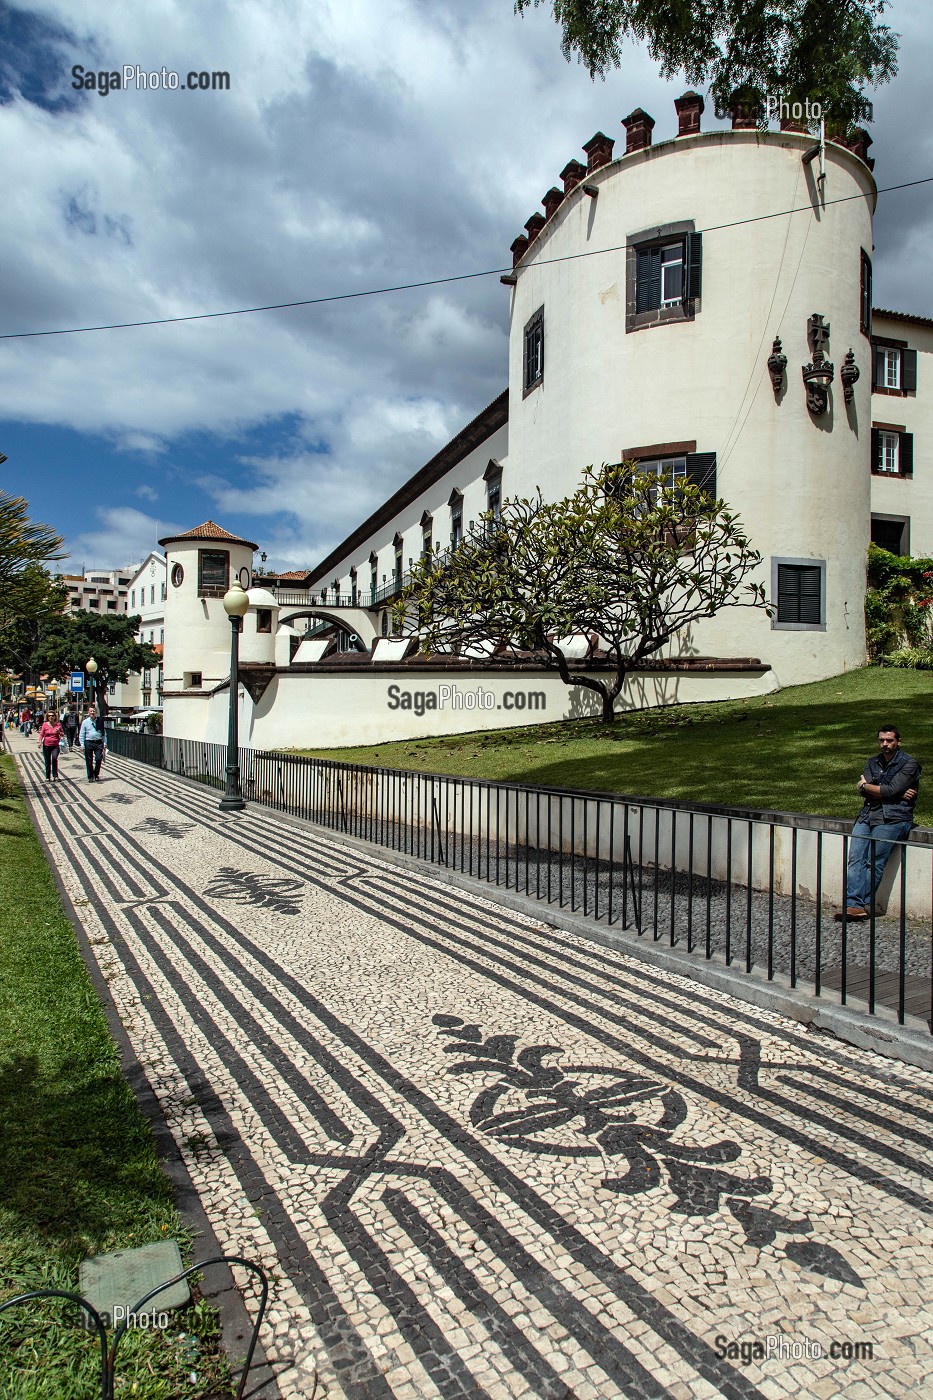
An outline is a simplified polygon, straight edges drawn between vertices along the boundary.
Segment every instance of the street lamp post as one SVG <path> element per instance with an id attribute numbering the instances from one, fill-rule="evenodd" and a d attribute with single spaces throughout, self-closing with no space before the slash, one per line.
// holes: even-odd
<path id="1" fill-rule="evenodd" d="M 98 665 L 92 655 L 84 667 L 89 679 L 90 699 L 90 705 L 95 705 L 95 677 L 98 669 Z"/>
<path id="2" fill-rule="evenodd" d="M 231 621 L 231 653 L 226 776 L 226 790 L 218 808 L 223 811 L 241 811 L 246 805 L 240 790 L 240 775 L 238 757 L 238 669 L 239 638 L 242 627 L 242 620 L 249 607 L 249 598 L 239 582 L 235 581 L 223 598 L 223 606 Z"/>

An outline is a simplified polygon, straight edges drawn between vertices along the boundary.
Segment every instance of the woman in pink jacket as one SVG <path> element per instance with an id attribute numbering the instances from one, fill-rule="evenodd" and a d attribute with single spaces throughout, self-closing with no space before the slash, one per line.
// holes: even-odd
<path id="1" fill-rule="evenodd" d="M 60 748 L 60 743 L 64 736 L 64 732 L 55 711 L 50 710 L 43 721 L 39 733 L 39 743 L 42 748 L 45 764 L 45 775 L 46 781 L 52 780 L 59 781 L 58 765 Z"/>

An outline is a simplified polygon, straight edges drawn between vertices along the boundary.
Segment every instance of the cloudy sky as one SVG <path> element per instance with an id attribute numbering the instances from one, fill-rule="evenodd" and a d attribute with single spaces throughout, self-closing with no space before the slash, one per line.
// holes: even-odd
<path id="1" fill-rule="evenodd" d="M 686 85 L 661 83 L 647 54 L 632 47 L 621 71 L 602 83 L 564 61 L 548 7 L 519 19 L 510 0 L 151 0 L 142 5 L 48 0 L 13 9 L 0 2 L 0 145 L 5 163 L 0 218 L 4 268 L 0 331 L 7 334 L 185 315 L 347 293 L 506 266 L 509 246 L 563 167 L 598 128 L 624 143 L 620 118 L 639 105 L 656 116 L 655 140 L 675 134 L 673 99 Z M 507 293 L 495 275 L 445 286 L 290 310 L 136 329 L 0 341 L 0 486 L 28 497 L 34 515 L 66 533 L 74 565 L 116 566 L 144 556 L 161 534 L 211 518 L 257 541 L 279 568 L 312 564 L 506 386 Z M 874 97 L 876 176 L 881 187 L 933 174 L 933 131 L 927 111 L 933 40 L 928 0 L 895 0 L 889 20 L 903 36 L 900 77 Z M 876 221 L 875 304 L 933 316 L 933 189 L 932 185 L 882 196 Z M 138 65 L 142 70 L 229 72 L 230 91 L 75 91 L 71 69 L 96 72 Z"/>

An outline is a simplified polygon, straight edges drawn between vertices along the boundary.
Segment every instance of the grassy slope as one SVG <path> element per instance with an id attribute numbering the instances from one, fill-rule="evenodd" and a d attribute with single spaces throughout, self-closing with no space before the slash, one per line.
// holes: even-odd
<path id="1" fill-rule="evenodd" d="M 0 801 L 0 1260 L 0 1299 L 41 1286 L 76 1290 L 78 1262 L 88 1254 L 181 1236 L 170 1185 L 159 1166 L 150 1132 L 121 1073 L 119 1057 L 59 899 L 49 867 L 29 821 L 19 789 Z M 89 1337 L 69 1324 L 67 1304 L 43 1302 L 7 1313 L 0 1322 L 0 1396 L 73 1400 L 99 1393 L 98 1366 Z M 230 1394 L 214 1387 L 221 1374 L 215 1343 L 216 1320 L 202 1304 L 181 1314 L 169 1334 L 131 1334 L 121 1348 L 118 1373 L 142 1400 L 172 1400 L 183 1395 Z M 0 773 L 13 777 L 12 760 L 1 758 Z M 193 1331 L 209 1342 L 206 1350 L 190 1336 Z"/>
<path id="2" fill-rule="evenodd" d="M 904 748 L 933 766 L 933 673 L 871 667 L 810 685 L 788 688 L 769 697 L 650 710 L 624 715 L 610 728 L 589 720 L 340 750 L 303 750 L 319 756 L 395 768 L 407 768 L 467 776 L 847 817 L 854 815 L 860 803 L 854 788 L 866 756 L 875 751 L 878 724 L 895 723 L 902 731 Z M 922 789 L 916 817 L 921 825 L 933 825 L 933 785 L 929 780 Z"/>

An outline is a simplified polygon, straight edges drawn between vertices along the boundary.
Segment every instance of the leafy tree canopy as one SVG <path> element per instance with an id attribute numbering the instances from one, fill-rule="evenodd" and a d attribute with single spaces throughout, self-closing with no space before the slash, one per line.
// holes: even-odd
<path id="1" fill-rule="evenodd" d="M 665 79 L 683 72 L 689 84 L 708 86 L 718 107 L 727 110 L 736 91 L 744 101 L 763 105 L 768 97 L 820 104 L 827 119 L 844 131 L 867 114 L 862 88 L 882 84 L 895 75 L 898 36 L 881 21 L 890 0 L 688 0 L 549 0 L 562 33 L 561 47 L 568 60 L 575 53 L 593 78 L 621 65 L 624 45 L 629 40 L 645 43 Z M 521 13 L 544 0 L 515 0 L 515 11 Z"/>
<path id="2" fill-rule="evenodd" d="M 424 650 L 461 651 L 494 644 L 499 653 L 532 656 L 558 672 L 565 684 L 589 689 L 600 697 L 603 719 L 609 723 L 628 674 L 646 668 L 656 654 L 699 621 L 735 605 L 768 608 L 763 586 L 750 580 L 762 560 L 727 507 L 693 484 L 659 485 L 657 478 L 632 462 L 586 470 L 582 484 L 573 496 L 552 504 L 540 498 L 506 501 L 497 521 L 488 512 L 455 552 L 414 564 L 409 585 L 397 605 L 397 624 L 416 615 Z M 587 674 L 569 665 L 559 641 L 580 632 L 596 638 L 601 663 Z"/>
<path id="3" fill-rule="evenodd" d="M 63 612 L 68 600 L 67 588 L 39 564 L 29 564 L 13 575 L 0 590 L 0 666 L 16 674 L 23 672 L 36 648 L 42 629 Z"/>
<path id="4" fill-rule="evenodd" d="M 125 682 L 130 674 L 160 665 L 160 655 L 151 645 L 137 641 L 136 636 L 141 620 L 140 615 L 130 616 L 99 615 L 89 611 L 56 617 L 44 628 L 32 661 L 33 667 L 59 678 L 72 670 L 83 670 L 89 658 L 93 657 L 98 667 L 95 679 L 95 695 L 103 710 L 107 707 L 107 687 L 112 683 Z"/>
<path id="5" fill-rule="evenodd" d="M 6 588 L 26 569 L 32 566 L 40 566 L 64 557 L 62 550 L 63 540 L 51 527 L 31 521 L 28 514 L 28 503 L 24 498 L 12 496 L 0 489 L 0 588 Z"/>

